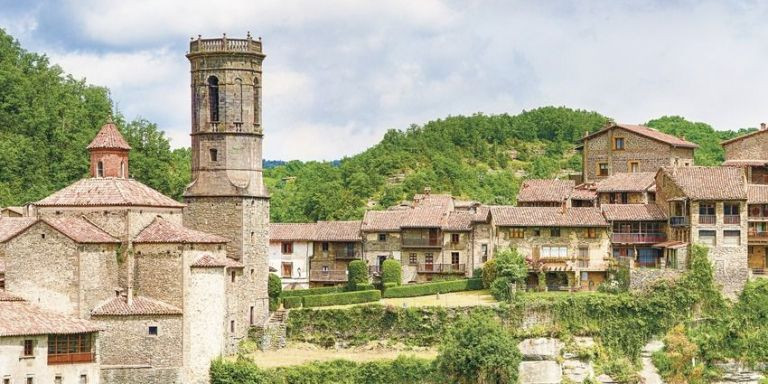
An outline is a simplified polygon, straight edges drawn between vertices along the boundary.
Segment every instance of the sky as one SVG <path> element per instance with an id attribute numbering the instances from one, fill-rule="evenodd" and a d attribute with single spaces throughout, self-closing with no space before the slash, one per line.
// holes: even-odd
<path id="1" fill-rule="evenodd" d="M 166 1 L 134 0 L 26 1 L 0 0 L 0 26 L 19 40 L 27 50 L 44 53 L 67 72 L 96 85 L 107 86 L 118 109 L 129 119 L 143 117 L 158 124 L 170 139 L 173 147 L 189 146 L 190 115 L 189 64 L 185 56 L 191 36 L 244 38 L 247 32 L 262 38 L 266 57 L 263 68 L 263 97 L 264 157 L 269 159 L 331 160 L 358 153 L 378 142 L 389 128 L 401 129 L 451 115 L 510 113 L 551 105 L 597 111 L 622 123 L 641 123 L 665 115 L 678 115 L 722 129 L 755 127 L 768 119 L 768 102 L 759 89 L 768 88 L 768 1 L 562 1 L 320 0 Z"/>

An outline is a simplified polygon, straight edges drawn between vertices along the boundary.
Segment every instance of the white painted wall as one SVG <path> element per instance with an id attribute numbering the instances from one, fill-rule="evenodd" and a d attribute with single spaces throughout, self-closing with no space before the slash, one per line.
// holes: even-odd
<path id="1" fill-rule="evenodd" d="M 81 375 L 86 375 L 88 384 L 100 384 L 100 372 L 98 362 L 74 364 L 65 364 L 47 365 L 48 335 L 42 336 L 6 337 L 0 337 L 0 382 L 6 378 L 10 378 L 10 383 L 25 383 L 27 377 L 33 377 L 34 383 L 55 383 L 56 376 L 61 376 L 62 384 L 79 384 Z M 24 340 L 35 339 L 34 357 L 22 357 Z"/>
<path id="2" fill-rule="evenodd" d="M 309 261 L 313 254 L 313 242 L 309 241 L 293 241 L 293 254 L 282 254 L 282 242 L 278 241 L 270 241 L 269 248 L 269 266 L 277 270 L 276 274 L 282 278 L 283 288 L 287 288 L 292 286 L 296 288 L 309 288 Z M 290 278 L 282 276 L 282 262 L 293 262 L 292 276 Z"/>

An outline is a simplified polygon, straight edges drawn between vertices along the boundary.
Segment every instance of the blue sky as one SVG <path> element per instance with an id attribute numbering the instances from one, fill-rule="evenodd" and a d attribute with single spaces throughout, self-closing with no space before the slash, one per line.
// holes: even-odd
<path id="1" fill-rule="evenodd" d="M 357 153 L 378 142 L 388 128 L 405 128 L 447 115 L 511 112 L 548 105 L 562 105 L 601 112 L 621 122 L 640 123 L 669 113 L 712 124 L 717 129 L 751 128 L 768 119 L 768 104 L 760 89 L 768 89 L 768 2 L 648 1 L 448 1 L 426 0 L 358 1 L 350 0 L 316 1 L 152 1 L 142 0 L 22 1 L 0 0 L 0 26 L 16 36 L 28 50 L 45 53 L 65 70 L 92 83 L 109 87 L 120 110 L 129 118 L 141 116 L 159 124 L 175 146 L 189 146 L 189 73 L 185 54 L 191 35 L 243 37 L 247 31 L 262 37 L 267 58 L 264 64 L 264 97 L 265 157 L 272 159 L 334 159 Z"/>

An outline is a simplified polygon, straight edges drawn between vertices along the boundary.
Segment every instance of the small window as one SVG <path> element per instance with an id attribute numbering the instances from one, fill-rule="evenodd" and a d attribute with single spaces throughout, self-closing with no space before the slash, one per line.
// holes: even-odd
<path id="1" fill-rule="evenodd" d="M 327 272 L 329 271 L 329 267 L 327 265 L 323 265 L 321 269 L 323 272 Z"/>
<path id="2" fill-rule="evenodd" d="M 123 161 L 121 161 L 120 166 L 120 177 L 123 178 L 125 177 L 125 165 Z"/>
<path id="3" fill-rule="evenodd" d="M 724 245 L 733 246 L 737 246 L 741 244 L 741 240 L 740 231 L 738 230 L 725 230 L 723 233 L 723 243 Z"/>
<path id="4" fill-rule="evenodd" d="M 608 176 L 609 172 L 608 167 L 608 163 L 598 163 L 598 176 Z"/>
<path id="5" fill-rule="evenodd" d="M 4 378 L 3 380 L 3 384 L 10 384 L 10 378 Z"/>
<path id="6" fill-rule="evenodd" d="M 323 242 L 322 245 L 322 251 L 327 252 L 329 249 L 329 243 L 327 242 Z"/>
<path id="7" fill-rule="evenodd" d="M 234 283 L 236 282 L 236 272 L 237 271 L 233 270 L 231 272 L 231 282 Z"/>
<path id="8" fill-rule="evenodd" d="M 254 325 L 255 321 L 255 317 L 254 308 L 253 306 L 250 306 L 249 313 L 249 321 L 250 325 Z"/>
<path id="9" fill-rule="evenodd" d="M 32 356 L 34 356 L 34 340 L 24 340 L 23 343 L 23 356 L 27 357 Z"/>
<path id="10" fill-rule="evenodd" d="M 716 231 L 712 230 L 700 230 L 699 233 L 699 242 L 700 242 L 705 245 L 712 246 L 716 245 Z"/>
<path id="11" fill-rule="evenodd" d="M 230 332 L 233 333 L 235 332 L 235 322 L 236 321 L 232 320 L 230 322 Z"/>
<path id="12" fill-rule="evenodd" d="M 550 229 L 550 237 L 560 237 L 561 235 L 561 231 L 559 227 L 555 227 Z"/>
<path id="13" fill-rule="evenodd" d="M 532 236 L 537 237 L 541 236 L 541 232 L 540 228 L 534 228 L 532 231 Z"/>
<path id="14" fill-rule="evenodd" d="M 623 150 L 624 148 L 624 138 L 619 137 L 615 137 L 617 138 L 614 138 L 614 150 Z"/>
<path id="15" fill-rule="evenodd" d="M 97 166 L 97 177 L 104 177 L 104 165 L 102 161 L 98 161 Z"/>
<path id="16" fill-rule="evenodd" d="M 452 252 L 451 255 L 451 263 L 454 265 L 458 265 L 460 261 L 460 257 L 459 252 Z"/>
<path id="17" fill-rule="evenodd" d="M 26 380 L 26 384 L 34 384 L 34 378 L 32 377 L 27 377 Z"/>
<path id="18" fill-rule="evenodd" d="M 378 236 L 378 240 L 379 242 L 383 242 L 387 241 L 387 234 L 385 233 L 379 233 Z"/>
<path id="19" fill-rule="evenodd" d="M 58 375 L 54 377 L 54 384 L 62 384 L 62 376 Z M 4 383 L 6 383 L 5 380 Z"/>
<path id="20" fill-rule="evenodd" d="M 79 384 L 87 384 L 88 382 L 87 375 L 84 374 L 80 376 L 80 379 Z"/>
<path id="21" fill-rule="evenodd" d="M 458 234 L 451 234 L 451 242 L 455 244 L 460 242 L 460 235 Z"/>
<path id="22" fill-rule="evenodd" d="M 598 237 L 597 234 L 597 228 L 586 228 L 585 235 L 586 238 L 590 238 L 593 239 Z"/>
<path id="23" fill-rule="evenodd" d="M 158 334 L 158 327 L 156 326 L 149 326 L 148 329 L 148 335 L 153 336 L 157 336 Z"/>
<path id="24" fill-rule="evenodd" d="M 628 168 L 630 173 L 635 173 L 639 172 L 639 162 L 633 161 L 632 160 L 629 164 Z"/>
<path id="25" fill-rule="evenodd" d="M 282 265 L 282 277 L 285 278 L 290 278 L 292 277 L 293 267 L 293 263 L 291 262 L 283 262 Z"/>
<path id="26" fill-rule="evenodd" d="M 409 256 L 409 264 L 413 265 L 417 264 L 417 254 L 415 253 L 410 253 Z"/>
<path id="27" fill-rule="evenodd" d="M 218 160 L 218 153 L 217 149 L 213 148 L 211 148 L 210 150 L 209 148 L 210 158 L 211 162 L 217 162 Z"/>
<path id="28" fill-rule="evenodd" d="M 46 237 L 46 236 L 43 232 L 41 235 L 42 240 L 43 239 L 47 238 Z"/>
<path id="29" fill-rule="evenodd" d="M 510 228 L 509 232 L 510 238 L 524 238 L 525 236 L 525 228 Z"/>
<path id="30" fill-rule="evenodd" d="M 425 256 L 425 264 L 433 264 L 434 260 L 433 258 L 433 254 L 431 253 L 426 253 Z"/>
<path id="31" fill-rule="evenodd" d="M 293 243 L 291 242 L 283 242 L 281 248 L 282 254 L 292 254 L 293 252 Z"/>
<path id="32" fill-rule="evenodd" d="M 488 255 L 488 244 L 481 244 L 481 253 L 484 258 L 486 258 Z"/>

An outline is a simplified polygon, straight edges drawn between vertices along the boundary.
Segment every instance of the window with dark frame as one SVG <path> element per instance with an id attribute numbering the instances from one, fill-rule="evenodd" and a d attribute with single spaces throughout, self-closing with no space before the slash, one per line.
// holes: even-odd
<path id="1" fill-rule="evenodd" d="M 23 341 L 23 356 L 27 357 L 34 356 L 34 340 L 28 339 Z"/>
<path id="2" fill-rule="evenodd" d="M 409 256 L 409 264 L 413 265 L 417 264 L 417 254 L 415 253 L 410 253 Z"/>
<path id="3" fill-rule="evenodd" d="M 598 163 L 598 176 L 608 176 L 609 173 L 608 168 L 608 163 Z"/>
<path id="4" fill-rule="evenodd" d="M 426 253 L 425 256 L 425 264 L 433 264 L 434 260 L 433 258 L 433 254 L 431 253 Z"/>
<path id="5" fill-rule="evenodd" d="M 281 246 L 281 250 L 282 254 L 292 254 L 293 252 L 293 243 L 291 242 L 283 242 Z"/>
<path id="6" fill-rule="evenodd" d="M 618 137 L 614 138 L 614 149 L 617 150 L 623 150 L 624 148 L 624 138 L 622 137 Z"/>
<path id="7" fill-rule="evenodd" d="M 554 228 L 550 228 L 550 237 L 560 237 L 561 235 L 561 231 L 559 227 L 552 227 Z"/>
<path id="8" fill-rule="evenodd" d="M 456 244 L 460 242 L 460 235 L 456 233 L 452 234 L 451 235 L 451 243 Z"/>
<path id="9" fill-rule="evenodd" d="M 32 377 L 27 377 L 26 380 L 26 384 L 34 384 L 34 378 Z"/>
<path id="10" fill-rule="evenodd" d="M 327 252 L 329 249 L 329 243 L 327 242 L 322 242 L 321 247 L 322 247 L 322 251 Z"/>
<path id="11" fill-rule="evenodd" d="M 452 265 L 458 265 L 460 261 L 460 256 L 459 252 L 452 252 L 451 255 L 451 261 Z"/>
<path id="12" fill-rule="evenodd" d="M 236 321 L 232 320 L 230 322 L 230 332 L 233 333 L 235 332 L 235 322 Z"/>
<path id="13" fill-rule="evenodd" d="M 149 326 L 148 329 L 148 335 L 153 336 L 157 336 L 158 334 L 158 326 Z"/>
<path id="14" fill-rule="evenodd" d="M 231 282 L 234 283 L 236 282 L 236 272 L 237 271 L 233 270 L 230 272 L 231 276 Z"/>
<path id="15" fill-rule="evenodd" d="M 210 160 L 212 162 L 217 162 L 218 160 L 218 153 L 217 149 L 213 148 L 211 148 L 210 150 L 209 148 Z"/>
<path id="16" fill-rule="evenodd" d="M 515 227 L 517 228 L 510 228 L 509 233 L 510 238 L 524 238 L 525 236 L 525 228 Z"/>
<path id="17" fill-rule="evenodd" d="M 597 238 L 597 228 L 586 228 L 586 232 L 585 237 L 588 238 L 593 238 L 591 239 Z"/>
<path id="18" fill-rule="evenodd" d="M 102 161 L 98 161 L 97 166 L 97 177 L 104 177 L 104 165 Z"/>
<path id="19" fill-rule="evenodd" d="M 385 242 L 387 239 L 387 234 L 385 233 L 379 233 L 378 236 L 378 241 L 381 242 Z"/>

